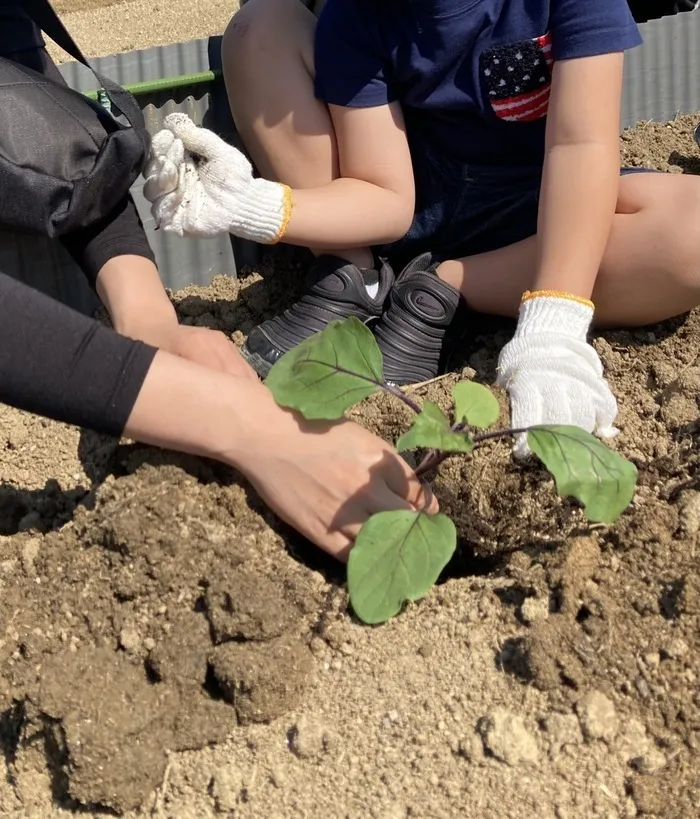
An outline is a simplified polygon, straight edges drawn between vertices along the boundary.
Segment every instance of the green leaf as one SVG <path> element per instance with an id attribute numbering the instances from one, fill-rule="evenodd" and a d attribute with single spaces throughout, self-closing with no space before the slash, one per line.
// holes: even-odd
<path id="1" fill-rule="evenodd" d="M 347 570 L 348 587 L 352 606 L 358 617 L 367 624 L 383 623 L 398 613 L 406 601 L 415 601 L 426 595 L 455 551 L 457 538 L 454 523 L 444 514 L 428 515 L 422 512 L 400 510 L 376 513 L 364 524 L 350 553 Z"/>
<path id="2" fill-rule="evenodd" d="M 432 448 L 450 452 L 470 452 L 473 448 L 473 443 L 466 434 L 453 432 L 447 418 L 436 404 L 426 400 L 420 413 L 414 419 L 410 429 L 398 439 L 396 446 L 398 452 L 418 447 Z"/>
<path id="3" fill-rule="evenodd" d="M 334 420 L 342 417 L 345 411 L 379 389 L 383 379 L 382 355 L 372 333 L 356 316 L 331 322 L 323 331 L 307 339 L 280 358 L 272 367 L 265 382 L 279 405 L 299 411 L 306 419 Z"/>
<path id="4" fill-rule="evenodd" d="M 633 464 L 609 448 L 604 442 L 577 426 L 534 426 L 528 431 L 527 440 L 531 449 L 554 476 L 558 492 L 563 497 L 572 496 L 584 505 L 587 518 L 592 522 L 613 523 L 627 507 L 633 498 L 637 481 L 637 469 Z"/>
<path id="5" fill-rule="evenodd" d="M 455 420 L 478 428 L 485 429 L 491 426 L 499 419 L 500 409 L 497 399 L 489 389 L 475 382 L 463 381 L 454 385 L 452 392 L 455 404 Z"/>

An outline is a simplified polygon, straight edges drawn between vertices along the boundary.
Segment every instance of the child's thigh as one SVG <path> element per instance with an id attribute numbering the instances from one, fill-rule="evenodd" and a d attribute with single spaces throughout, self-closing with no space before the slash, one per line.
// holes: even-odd
<path id="1" fill-rule="evenodd" d="M 603 259 L 594 294 L 599 322 L 607 326 L 640 325 L 665 319 L 691 309 L 700 300 L 700 177 L 691 175 L 636 172 L 621 175 L 618 202 L 609 241 Z M 522 292 L 536 286 L 537 264 L 537 238 L 533 236 L 487 252 L 470 255 L 460 260 L 464 269 L 462 292 L 468 304 L 476 311 L 499 315 L 516 316 Z"/>
<path id="2" fill-rule="evenodd" d="M 675 216 L 681 215 L 683 221 L 683 215 L 693 216 L 698 214 L 696 210 L 700 202 L 700 176 L 689 174 L 677 174 L 656 172 L 643 169 L 623 169 L 623 174 L 621 178 L 616 213 L 621 214 L 631 214 L 648 211 L 666 222 L 669 212 Z M 700 224 L 696 224 L 696 229 L 700 231 Z"/>

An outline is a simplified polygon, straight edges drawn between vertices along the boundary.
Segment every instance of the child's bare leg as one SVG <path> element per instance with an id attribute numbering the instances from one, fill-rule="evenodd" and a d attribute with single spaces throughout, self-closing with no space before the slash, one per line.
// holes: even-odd
<path id="1" fill-rule="evenodd" d="M 224 35 L 222 50 L 224 76 L 231 109 L 238 130 L 254 163 L 264 177 L 283 182 L 294 188 L 308 188 L 326 185 L 339 176 L 337 151 L 333 127 L 327 107 L 316 99 L 314 93 L 314 37 L 316 18 L 299 0 L 250 0 L 233 17 Z M 372 267 L 372 256 L 370 250 L 356 248 L 332 253 L 362 267 Z M 313 248 L 316 254 L 323 252 L 321 248 Z"/>
<path id="2" fill-rule="evenodd" d="M 596 324 L 608 327 L 643 326 L 685 313 L 700 303 L 700 178 L 694 176 L 649 173 L 621 177 L 617 212 L 592 298 L 596 306 Z M 521 294 L 534 285 L 536 261 L 536 238 L 532 237 L 521 242 L 492 252 L 445 263 L 438 270 L 440 277 L 459 289 L 467 302 L 474 310 L 493 315 L 517 316 Z"/>

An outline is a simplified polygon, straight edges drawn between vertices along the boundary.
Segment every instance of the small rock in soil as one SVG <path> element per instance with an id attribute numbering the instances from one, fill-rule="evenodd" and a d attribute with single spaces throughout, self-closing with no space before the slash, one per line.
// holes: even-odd
<path id="1" fill-rule="evenodd" d="M 243 787 L 243 778 L 239 771 L 230 767 L 218 769 L 214 775 L 210 786 L 211 794 L 214 798 L 217 812 L 228 813 L 235 811 L 239 801 Z"/>
<path id="2" fill-rule="evenodd" d="M 21 558 L 24 571 L 27 575 L 32 576 L 35 574 L 34 564 L 39 553 L 40 545 L 40 540 L 37 538 L 29 538 L 24 544 L 22 548 Z"/>
<path id="3" fill-rule="evenodd" d="M 569 714 L 553 713 L 545 720 L 545 727 L 551 743 L 553 755 L 557 753 L 565 746 L 570 746 L 578 744 L 582 741 L 582 734 L 579 722 L 575 714 Z"/>
<path id="4" fill-rule="evenodd" d="M 696 534 L 700 531 L 700 493 L 696 490 L 685 490 L 681 495 L 679 501 L 680 510 L 679 513 L 679 525 L 680 533 L 685 537 L 690 537 Z"/>
<path id="5" fill-rule="evenodd" d="M 549 600 L 544 597 L 528 597 L 523 602 L 520 609 L 521 618 L 527 624 L 542 620 L 547 619 L 549 615 Z"/>
<path id="6" fill-rule="evenodd" d="M 141 644 L 141 639 L 139 633 L 134 628 L 125 627 L 120 631 L 119 638 L 119 645 L 129 654 L 137 654 Z"/>
<path id="7" fill-rule="evenodd" d="M 689 650 L 688 644 L 683 639 L 678 638 L 671 641 L 663 650 L 664 655 L 670 659 L 677 660 L 688 654 Z"/>
<path id="8" fill-rule="evenodd" d="M 267 722 L 282 715 L 300 704 L 310 675 L 314 667 L 314 659 L 310 649 L 300 640 L 287 635 L 264 643 L 227 643 L 214 648 L 210 658 L 212 669 L 226 700 L 234 705 L 240 722 Z"/>
<path id="9" fill-rule="evenodd" d="M 312 717 L 302 716 L 291 729 L 289 733 L 289 742 L 291 750 L 300 758 L 310 760 L 319 759 L 330 749 L 333 743 L 333 738 L 329 730 L 320 722 Z"/>
<path id="10" fill-rule="evenodd" d="M 632 718 L 627 721 L 621 729 L 616 739 L 617 751 L 626 763 L 644 754 L 650 748 L 650 741 L 645 727 L 639 720 Z"/>
<path id="11" fill-rule="evenodd" d="M 299 618 L 291 603 L 287 600 L 280 585 L 244 565 L 236 568 L 226 577 L 212 583 L 205 595 L 207 615 L 211 624 L 215 643 L 241 639 L 266 641 L 279 636 L 287 631 Z"/>
<path id="12" fill-rule="evenodd" d="M 576 709 L 584 736 L 589 740 L 601 739 L 610 742 L 618 732 L 619 722 L 615 708 L 611 700 L 600 691 L 591 691 L 583 696 L 576 704 Z"/>
<path id="13" fill-rule="evenodd" d="M 509 765 L 514 766 L 525 764 L 537 764 L 539 757 L 538 745 L 535 738 L 527 729 L 521 716 L 515 714 L 503 708 L 497 708 L 480 720 L 478 727 L 485 746 L 495 757 Z"/>
<path id="14" fill-rule="evenodd" d="M 457 753 L 462 757 L 473 764 L 481 762 L 484 757 L 484 743 L 478 736 L 473 734 L 461 737 L 457 742 Z"/>
<path id="15" fill-rule="evenodd" d="M 666 756 L 657 748 L 651 746 L 647 752 L 640 756 L 634 758 L 629 762 L 636 770 L 643 774 L 652 774 L 656 773 L 666 766 Z"/>
<path id="16" fill-rule="evenodd" d="M 270 773 L 270 780 L 275 787 L 279 789 L 284 788 L 287 782 L 287 776 L 283 768 L 279 766 L 275 766 Z"/>

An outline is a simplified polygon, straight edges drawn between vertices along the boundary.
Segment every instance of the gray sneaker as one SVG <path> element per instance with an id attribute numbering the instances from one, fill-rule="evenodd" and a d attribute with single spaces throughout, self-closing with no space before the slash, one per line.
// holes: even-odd
<path id="1" fill-rule="evenodd" d="M 244 357 L 262 378 L 266 377 L 274 363 L 286 353 L 301 342 L 324 329 L 331 321 L 354 316 L 368 324 L 381 316 L 388 296 L 395 279 L 392 269 L 385 262 L 380 262 L 377 270 L 371 269 L 363 270 L 341 258 L 330 255 L 323 255 L 316 258 L 308 272 L 305 290 L 299 300 L 282 314 L 266 321 L 252 330 L 241 350 Z"/>
<path id="2" fill-rule="evenodd" d="M 374 332 L 383 356 L 385 380 L 392 385 L 401 386 L 428 380 L 437 376 L 446 332 L 455 316 L 459 303 L 461 293 L 436 275 L 437 263 L 432 263 L 431 254 L 427 253 L 418 257 L 408 264 L 397 278 L 390 295 L 390 304 L 375 327 Z"/>

